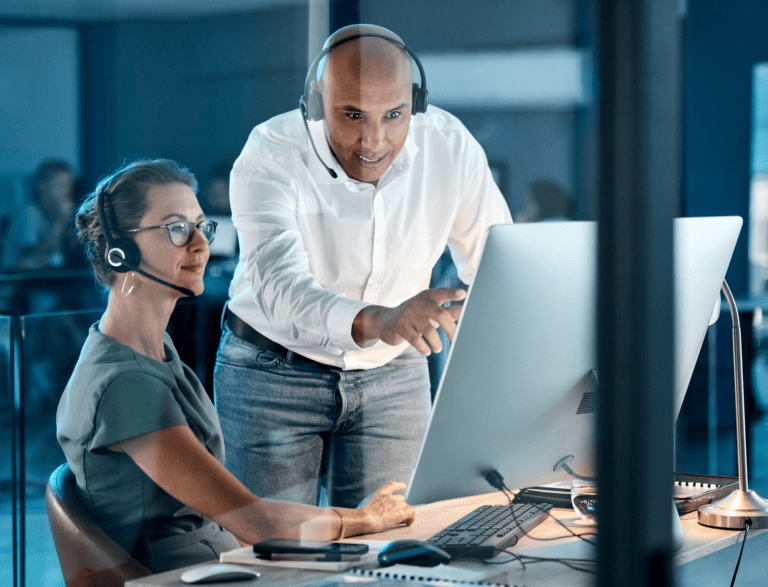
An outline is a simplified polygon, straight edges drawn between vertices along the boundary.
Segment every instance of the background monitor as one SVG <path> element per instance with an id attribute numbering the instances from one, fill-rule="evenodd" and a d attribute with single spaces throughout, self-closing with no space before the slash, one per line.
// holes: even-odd
<path id="1" fill-rule="evenodd" d="M 477 275 L 471 286 L 441 380 L 416 469 L 408 486 L 408 502 L 418 504 L 494 491 L 481 474 L 487 469 L 498 469 L 511 489 L 570 479 L 565 470 L 554 470 L 557 463 L 572 454 L 569 467 L 580 475 L 595 476 L 596 450 L 594 439 L 599 375 L 596 360 L 597 224 L 593 222 L 552 222 L 494 226 L 490 229 Z M 715 306 L 743 222 L 740 217 L 680 218 L 674 221 L 674 258 L 676 319 L 674 413 L 677 417 Z"/>
<path id="2" fill-rule="evenodd" d="M 216 258 L 231 259 L 236 257 L 238 248 L 238 239 L 236 229 L 230 216 L 224 215 L 206 215 L 206 219 L 215 221 L 218 223 L 214 240 L 210 245 L 210 252 L 211 258 Z"/>

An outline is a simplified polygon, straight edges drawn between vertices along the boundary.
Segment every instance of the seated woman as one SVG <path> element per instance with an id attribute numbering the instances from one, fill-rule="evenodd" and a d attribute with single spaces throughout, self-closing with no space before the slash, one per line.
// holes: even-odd
<path id="1" fill-rule="evenodd" d="M 389 482 L 358 509 L 324 508 L 273 501 L 253 496 L 224 466 L 224 449 L 220 425 L 213 405 L 194 372 L 180 361 L 166 328 L 176 303 L 185 288 L 198 296 L 203 290 L 203 276 L 216 224 L 206 221 L 196 196 L 197 182 L 191 173 L 169 160 L 144 160 L 130 163 L 99 182 L 77 212 L 77 228 L 98 283 L 108 291 L 108 305 L 100 321 L 92 326 L 77 364 L 62 397 L 57 414 L 57 436 L 75 476 L 82 501 L 104 531 L 154 573 L 216 558 L 223 551 L 275 537 L 328 541 L 358 534 L 377 532 L 414 519 L 414 511 L 397 492 L 405 488 L 403 483 Z M 150 276 L 174 285 L 168 288 Z"/>

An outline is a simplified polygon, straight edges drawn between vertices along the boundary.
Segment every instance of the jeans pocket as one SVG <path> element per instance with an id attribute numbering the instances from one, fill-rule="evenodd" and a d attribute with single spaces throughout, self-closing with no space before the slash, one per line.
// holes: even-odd
<path id="1" fill-rule="evenodd" d="M 250 367 L 268 367 L 280 365 L 284 361 L 284 357 L 276 353 L 264 349 L 241 339 L 233 333 L 225 326 L 217 353 L 216 361 L 221 363 L 235 366 Z"/>

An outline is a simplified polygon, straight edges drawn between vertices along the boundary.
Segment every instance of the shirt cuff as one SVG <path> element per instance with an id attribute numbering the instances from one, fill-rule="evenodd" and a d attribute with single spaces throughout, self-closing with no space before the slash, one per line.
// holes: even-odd
<path id="1" fill-rule="evenodd" d="M 355 342 L 352 336 L 352 326 L 355 318 L 360 311 L 371 305 L 370 303 L 348 298 L 340 298 L 329 311 L 328 318 L 328 327 L 331 340 L 338 341 L 340 347 L 343 351 L 350 350 L 361 350 L 373 345 L 376 341 L 370 341 L 362 347 Z"/>

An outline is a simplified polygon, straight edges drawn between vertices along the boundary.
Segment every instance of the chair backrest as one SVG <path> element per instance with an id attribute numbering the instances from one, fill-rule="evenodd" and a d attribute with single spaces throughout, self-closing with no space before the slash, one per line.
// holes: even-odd
<path id="1" fill-rule="evenodd" d="M 66 587 L 122 587 L 125 581 L 150 575 L 152 573 L 102 531 L 85 508 L 77 493 L 75 476 L 66 463 L 57 468 L 50 476 L 45 497 L 46 509 Z"/>

